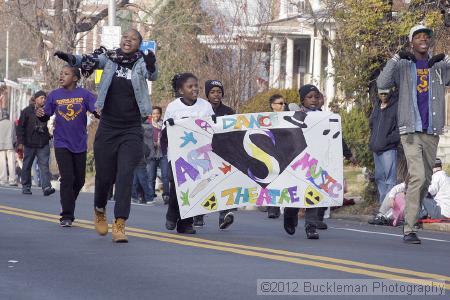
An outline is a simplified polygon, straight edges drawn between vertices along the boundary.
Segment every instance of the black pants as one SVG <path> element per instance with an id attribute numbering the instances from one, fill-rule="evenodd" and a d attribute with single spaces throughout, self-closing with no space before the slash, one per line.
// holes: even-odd
<path id="1" fill-rule="evenodd" d="M 31 171 L 33 164 L 34 159 L 37 157 L 37 162 L 39 167 L 41 180 L 41 185 L 43 190 L 51 187 L 51 175 L 49 169 L 49 165 L 50 149 L 49 145 L 45 145 L 44 147 L 40 148 L 27 147 L 26 145 L 24 148 L 24 154 L 22 171 L 21 176 L 22 189 L 30 189 L 32 184 Z"/>
<path id="2" fill-rule="evenodd" d="M 74 220 L 75 202 L 85 182 L 86 162 L 86 152 L 78 153 L 74 153 L 64 148 L 55 148 L 55 155 L 57 162 L 60 175 L 60 200 L 62 208 L 61 216 L 61 220 L 64 219 Z"/>
<path id="3" fill-rule="evenodd" d="M 115 186 L 114 197 L 115 203 L 114 214 L 116 219 L 119 218 L 128 219 L 131 205 L 131 192 L 134 170 L 138 163 L 143 157 L 143 135 L 141 127 L 135 127 L 123 129 L 115 128 L 110 127 L 100 122 L 96 135 L 94 143 L 94 154 L 96 170 L 95 183 L 95 206 L 99 208 L 105 208 L 107 204 L 110 188 L 115 178 Z"/>
<path id="4" fill-rule="evenodd" d="M 318 222 L 319 220 L 319 210 L 323 208 L 307 208 L 305 211 L 305 227 L 309 226 L 313 226 L 316 227 L 317 220 Z M 298 213 L 300 209 L 298 208 L 290 208 L 286 207 L 284 211 L 285 217 L 288 218 L 298 218 Z"/>
<path id="5" fill-rule="evenodd" d="M 169 196 L 168 209 L 166 215 L 166 219 L 173 222 L 178 222 L 177 226 L 178 228 L 182 228 L 188 226 L 192 226 L 193 222 L 193 218 L 192 217 L 188 218 L 182 220 L 180 214 L 179 207 L 177 199 L 175 184 L 171 166 L 169 163 Z"/>

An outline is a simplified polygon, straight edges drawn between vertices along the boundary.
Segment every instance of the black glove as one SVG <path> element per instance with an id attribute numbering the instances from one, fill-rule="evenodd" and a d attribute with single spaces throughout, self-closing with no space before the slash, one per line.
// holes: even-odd
<path id="1" fill-rule="evenodd" d="M 148 50 L 146 55 L 143 51 L 143 56 L 146 66 L 148 72 L 150 73 L 154 73 L 156 70 L 155 64 L 156 62 L 156 57 L 152 50 Z"/>
<path id="2" fill-rule="evenodd" d="M 436 63 L 441 61 L 444 60 L 445 56 L 445 54 L 443 53 L 436 55 L 429 59 L 428 64 L 428 68 L 432 68 L 432 66 Z"/>
<path id="3" fill-rule="evenodd" d="M 63 60 L 72 65 L 74 65 L 76 62 L 75 56 L 72 55 L 61 51 L 56 51 L 54 54 L 55 57 L 56 55 L 59 59 Z"/>
<path id="4" fill-rule="evenodd" d="M 398 54 L 401 59 L 405 59 L 411 61 L 415 63 L 417 61 L 415 57 L 411 52 L 407 51 L 403 51 L 405 50 L 401 51 Z"/>

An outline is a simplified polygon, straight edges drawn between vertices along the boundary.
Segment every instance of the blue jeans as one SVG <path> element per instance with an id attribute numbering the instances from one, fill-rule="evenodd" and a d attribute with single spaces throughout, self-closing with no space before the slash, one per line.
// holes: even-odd
<path id="1" fill-rule="evenodd" d="M 374 153 L 375 173 L 375 181 L 377 185 L 378 189 L 379 197 L 379 202 L 382 203 L 388 192 L 396 185 L 397 179 L 397 150 L 388 150 L 380 154 Z"/>
<path id="2" fill-rule="evenodd" d="M 446 217 L 441 214 L 441 209 L 433 198 L 425 197 L 422 201 L 422 208 L 420 213 L 419 214 L 419 218 L 424 218 L 428 216 L 432 219 L 439 219 L 444 218 Z"/>
<path id="3" fill-rule="evenodd" d="M 167 156 L 163 156 L 163 157 L 156 159 L 154 158 L 150 159 L 147 166 L 149 175 L 150 183 L 150 188 L 151 192 L 155 197 L 156 195 L 155 190 L 155 186 L 157 174 L 157 170 L 158 166 L 160 167 L 161 171 L 161 180 L 163 184 L 163 191 L 162 195 L 165 196 L 169 196 L 169 165 Z"/>
<path id="4" fill-rule="evenodd" d="M 134 173 L 131 197 L 137 199 L 139 199 L 139 191 L 140 189 L 143 193 L 143 200 L 148 201 L 152 201 L 154 197 L 149 185 L 149 180 L 147 171 L 146 166 L 145 164 L 140 164 L 135 168 Z"/>

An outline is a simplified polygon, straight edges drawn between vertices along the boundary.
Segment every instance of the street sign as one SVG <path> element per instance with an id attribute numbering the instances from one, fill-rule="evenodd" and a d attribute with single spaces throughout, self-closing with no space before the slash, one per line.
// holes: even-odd
<path id="1" fill-rule="evenodd" d="M 111 49 L 118 48 L 120 44 L 121 36 L 121 27 L 119 26 L 103 26 L 102 31 L 101 40 L 101 44 L 108 49 Z"/>
<path id="2" fill-rule="evenodd" d="M 150 50 L 154 53 L 156 53 L 156 41 L 150 40 L 145 41 L 144 39 L 141 44 L 140 49 L 144 54 L 148 53 L 146 51 Z"/>

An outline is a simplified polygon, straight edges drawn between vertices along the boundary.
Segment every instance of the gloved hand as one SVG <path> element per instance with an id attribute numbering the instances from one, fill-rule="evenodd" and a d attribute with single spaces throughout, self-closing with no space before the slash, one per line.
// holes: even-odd
<path id="1" fill-rule="evenodd" d="M 56 51 L 54 54 L 54 56 L 56 56 L 60 59 L 65 61 L 71 65 L 74 65 L 76 62 L 75 56 L 72 55 L 61 51 Z"/>
<path id="2" fill-rule="evenodd" d="M 428 68 L 432 68 L 432 66 L 436 63 L 441 61 L 445 59 L 445 54 L 443 53 L 436 55 L 429 59 L 428 64 Z"/>
<path id="3" fill-rule="evenodd" d="M 415 57 L 412 53 L 408 51 L 403 50 L 399 52 L 398 55 L 401 59 L 405 59 L 411 61 L 415 63 L 417 61 Z"/>
<path id="4" fill-rule="evenodd" d="M 150 73 L 154 73 L 156 70 L 155 64 L 156 62 L 156 57 L 152 50 L 148 50 L 147 53 L 144 53 L 143 51 L 143 56 L 146 66 L 148 72 Z"/>

